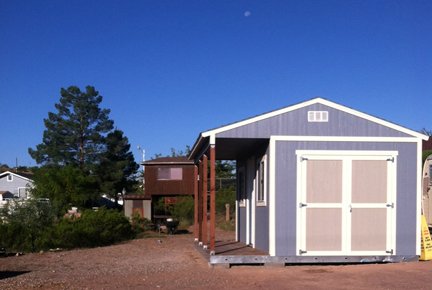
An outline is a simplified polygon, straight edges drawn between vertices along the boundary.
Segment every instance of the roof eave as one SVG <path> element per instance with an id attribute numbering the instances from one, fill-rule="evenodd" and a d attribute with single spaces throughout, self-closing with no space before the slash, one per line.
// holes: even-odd
<path id="1" fill-rule="evenodd" d="M 201 148 L 205 142 L 208 136 L 205 136 L 204 134 L 205 132 L 201 133 L 200 133 L 195 143 L 194 144 L 188 157 L 189 160 L 195 160 Z"/>

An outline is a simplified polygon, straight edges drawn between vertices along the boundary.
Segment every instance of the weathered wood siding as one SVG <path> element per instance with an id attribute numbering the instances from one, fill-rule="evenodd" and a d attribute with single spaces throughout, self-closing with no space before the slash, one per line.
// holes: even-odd
<path id="1" fill-rule="evenodd" d="M 147 165 L 145 169 L 145 186 L 146 196 L 161 195 L 194 195 L 194 186 L 193 182 L 194 176 L 194 168 L 193 164 L 191 165 L 177 165 L 173 166 L 165 165 L 155 165 L 151 166 Z M 182 168 L 182 180 L 158 180 L 158 168 Z"/>

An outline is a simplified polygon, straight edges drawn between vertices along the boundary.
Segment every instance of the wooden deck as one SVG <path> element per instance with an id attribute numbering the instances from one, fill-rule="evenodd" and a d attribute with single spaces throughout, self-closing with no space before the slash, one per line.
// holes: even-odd
<path id="1" fill-rule="evenodd" d="M 245 255 L 249 256 L 254 255 L 268 255 L 267 253 L 251 247 L 243 243 L 235 241 L 231 240 L 233 241 L 216 241 L 215 246 L 215 255 Z"/>

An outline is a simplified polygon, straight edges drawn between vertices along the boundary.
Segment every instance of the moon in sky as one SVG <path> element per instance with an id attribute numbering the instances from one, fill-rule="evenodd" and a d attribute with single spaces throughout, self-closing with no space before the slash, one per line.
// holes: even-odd
<path id="1" fill-rule="evenodd" d="M 249 11 L 245 11 L 244 14 L 245 17 L 249 17 L 251 14 L 251 12 Z"/>

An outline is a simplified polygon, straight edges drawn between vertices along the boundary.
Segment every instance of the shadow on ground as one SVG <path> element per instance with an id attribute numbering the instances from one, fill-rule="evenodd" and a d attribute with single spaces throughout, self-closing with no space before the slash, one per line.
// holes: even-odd
<path id="1" fill-rule="evenodd" d="M 1 280 L 14 277 L 19 276 L 23 274 L 29 273 L 31 271 L 0 271 L 0 280 Z"/>

